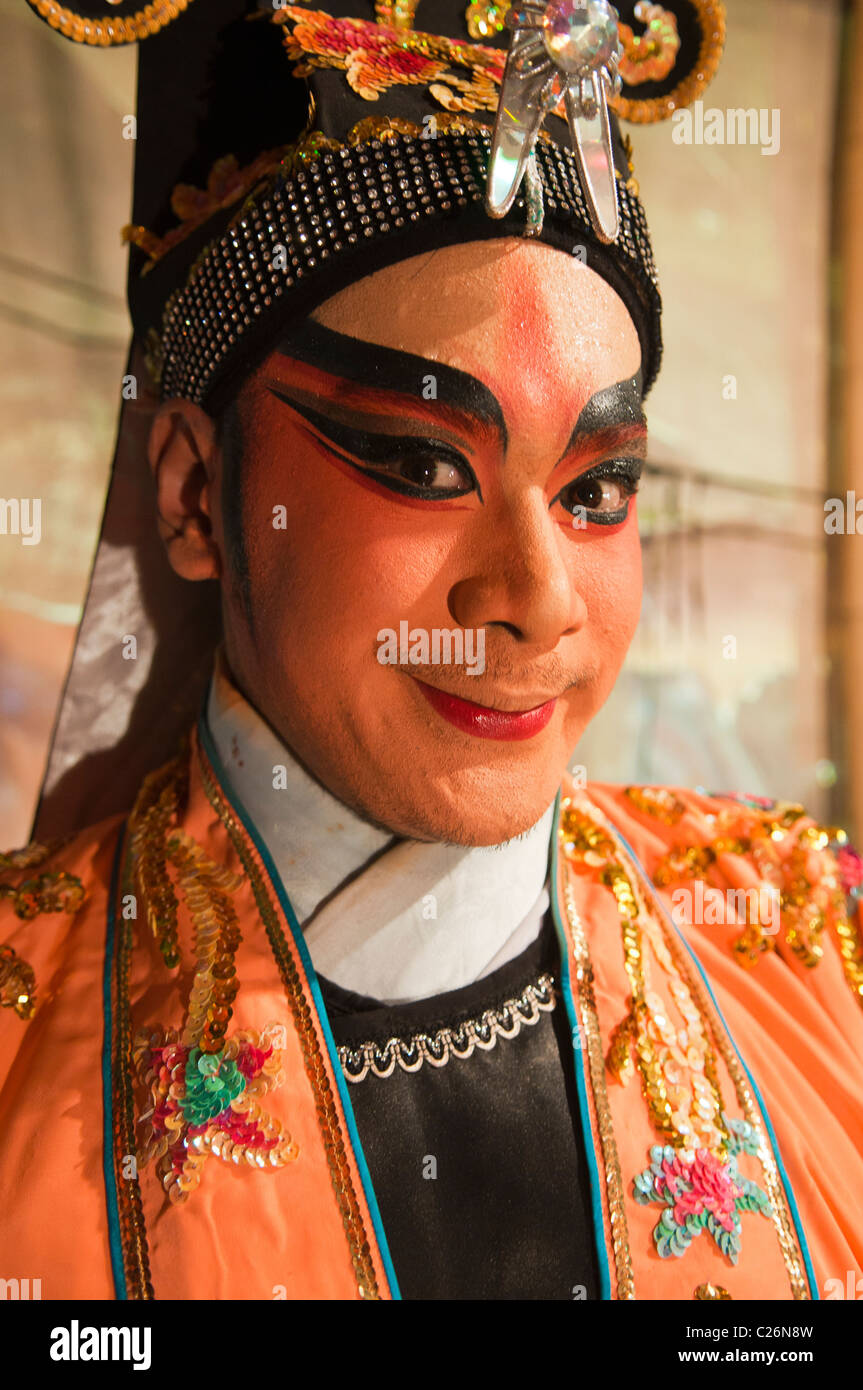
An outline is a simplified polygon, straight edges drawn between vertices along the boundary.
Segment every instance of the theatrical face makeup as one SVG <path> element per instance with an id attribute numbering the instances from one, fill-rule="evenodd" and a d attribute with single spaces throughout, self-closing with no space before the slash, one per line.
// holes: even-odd
<path id="1" fill-rule="evenodd" d="M 252 621 L 226 584 L 224 610 L 227 657 L 239 686 L 316 777 L 348 804 L 400 835 L 472 844 L 498 843 L 529 828 L 550 804 L 581 734 L 611 690 L 635 628 L 640 608 L 641 568 L 634 499 L 647 443 L 640 398 L 640 350 L 636 329 L 615 291 L 585 265 L 543 245 L 512 240 L 456 247 L 403 262 L 351 286 L 287 336 L 245 385 L 238 400 L 242 434 L 242 527 L 247 555 Z M 485 659 L 470 670 L 454 637 L 481 636 Z M 222 534 L 219 508 L 213 500 L 214 538 Z"/>

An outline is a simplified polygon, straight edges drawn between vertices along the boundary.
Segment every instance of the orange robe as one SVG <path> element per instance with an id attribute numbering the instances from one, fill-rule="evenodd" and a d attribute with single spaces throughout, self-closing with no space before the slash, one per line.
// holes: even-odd
<path id="1" fill-rule="evenodd" d="M 59 845 L 0 858 L 0 1134 L 0 1277 L 42 1279 L 42 1298 L 323 1299 L 398 1297 L 397 1281 L 313 968 L 283 885 L 242 809 L 228 800 L 214 750 L 202 727 L 183 756 L 146 780 L 131 818 L 114 818 Z M 683 790 L 566 785 L 561 792 L 552 855 L 552 906 L 561 946 L 560 988 L 570 1019 L 604 1297 L 653 1299 L 842 1297 L 863 1272 L 863 964 L 858 921 L 844 911 L 841 854 L 798 808 L 761 808 Z M 768 909 L 782 892 L 779 931 Z"/>

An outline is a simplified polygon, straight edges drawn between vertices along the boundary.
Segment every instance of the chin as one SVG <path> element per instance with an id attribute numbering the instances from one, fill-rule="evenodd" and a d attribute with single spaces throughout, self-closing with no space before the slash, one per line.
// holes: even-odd
<path id="1" fill-rule="evenodd" d="M 331 745 L 326 766 L 316 766 L 316 775 L 339 799 L 372 824 L 401 838 L 474 847 L 499 845 L 527 832 L 539 821 L 555 799 L 573 753 L 588 720 L 580 705 L 533 739 L 509 743 L 467 738 L 457 732 L 405 721 L 404 742 L 393 743 L 391 731 L 385 737 L 378 726 L 355 746 L 353 757 L 333 756 L 339 751 Z M 400 750 L 410 746 L 409 756 Z"/>
<path id="2" fill-rule="evenodd" d="M 351 798 L 357 811 L 369 820 L 403 838 L 471 847 L 486 847 L 503 843 L 529 831 L 542 817 L 557 795 L 567 760 L 558 767 L 537 769 L 532 773 L 478 766 L 448 775 L 384 777 L 377 781 L 372 794 Z M 386 794 L 397 785 L 397 795 Z"/>

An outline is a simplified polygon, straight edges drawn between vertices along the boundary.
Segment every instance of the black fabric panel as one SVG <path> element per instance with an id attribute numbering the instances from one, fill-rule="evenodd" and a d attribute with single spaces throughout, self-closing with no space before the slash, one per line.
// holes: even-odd
<path id="1" fill-rule="evenodd" d="M 403 1298 L 438 1300 L 567 1300 L 599 1297 L 598 1273 L 568 1020 L 562 999 L 511 1040 L 499 1039 L 492 1049 L 407 1074 L 399 1067 L 385 1080 L 372 1074 L 348 1088 Z M 477 983 L 428 1001 L 389 1009 L 320 980 L 336 1044 L 348 1046 L 452 1026 L 518 995 L 545 970 L 559 977 L 559 955 L 553 927 L 548 917 L 539 940 L 513 961 Z M 429 1156 L 436 1160 L 436 1178 L 423 1176 Z"/>

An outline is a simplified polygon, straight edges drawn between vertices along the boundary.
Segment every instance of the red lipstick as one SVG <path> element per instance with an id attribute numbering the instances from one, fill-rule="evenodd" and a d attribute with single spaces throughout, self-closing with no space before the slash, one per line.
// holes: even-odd
<path id="1" fill-rule="evenodd" d="M 532 737 L 548 725 L 556 705 L 556 697 L 534 708 L 524 711 L 502 711 L 467 701 L 433 687 L 414 677 L 417 685 L 430 704 L 443 718 L 456 727 L 477 737 L 498 740 L 522 740 Z"/>

